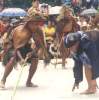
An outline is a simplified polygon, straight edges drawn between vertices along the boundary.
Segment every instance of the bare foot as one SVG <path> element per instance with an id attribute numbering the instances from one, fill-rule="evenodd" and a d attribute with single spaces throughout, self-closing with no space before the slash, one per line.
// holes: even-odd
<path id="1" fill-rule="evenodd" d="M 37 87 L 39 86 L 32 83 L 26 83 L 26 87 Z"/>
<path id="2" fill-rule="evenodd" d="M 1 81 L 0 84 L 0 88 L 3 88 L 1 89 L 5 88 L 5 85 L 3 81 Z"/>
<path id="3" fill-rule="evenodd" d="M 95 89 L 89 88 L 91 89 L 84 90 L 86 91 L 79 93 L 83 95 L 84 94 L 85 95 L 94 94 L 98 91 Z"/>

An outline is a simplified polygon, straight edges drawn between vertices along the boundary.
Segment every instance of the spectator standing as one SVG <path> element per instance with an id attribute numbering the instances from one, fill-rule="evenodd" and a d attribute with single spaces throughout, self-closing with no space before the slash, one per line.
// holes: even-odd
<path id="1" fill-rule="evenodd" d="M 86 0 L 86 7 L 87 9 L 91 8 L 92 4 L 92 0 Z"/>
<path id="2" fill-rule="evenodd" d="M 72 6 L 74 10 L 75 15 L 78 15 L 80 12 L 80 0 L 72 0 Z"/>
<path id="3" fill-rule="evenodd" d="M 53 41 L 55 34 L 56 28 L 55 30 L 55 25 L 52 25 L 55 23 L 51 20 L 48 20 L 48 23 L 46 27 L 44 27 L 43 32 L 45 33 L 46 41 Z"/>
<path id="4" fill-rule="evenodd" d="M 28 14 L 29 16 L 33 16 L 37 17 L 38 16 L 43 18 L 44 16 L 48 16 L 48 12 L 45 13 L 47 14 L 43 13 L 42 12 L 40 9 L 40 0 L 33 0 L 32 5 L 33 6 L 28 9 Z"/>
<path id="5" fill-rule="evenodd" d="M 39 15 L 41 13 L 39 7 L 39 0 L 33 0 L 32 5 L 33 6 L 28 9 L 28 15 L 31 16 Z"/>
<path id="6" fill-rule="evenodd" d="M 99 4 L 99 0 L 93 0 L 93 7 L 96 9 L 98 9 Z"/>

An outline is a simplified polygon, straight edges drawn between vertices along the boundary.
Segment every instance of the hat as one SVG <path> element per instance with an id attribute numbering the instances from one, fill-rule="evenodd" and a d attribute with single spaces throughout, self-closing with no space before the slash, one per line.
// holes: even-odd
<path id="1" fill-rule="evenodd" d="M 80 41 L 81 37 L 81 34 L 77 32 L 73 33 L 69 33 L 66 37 L 65 35 L 64 41 L 65 47 L 68 48 L 72 46 L 77 42 Z"/>

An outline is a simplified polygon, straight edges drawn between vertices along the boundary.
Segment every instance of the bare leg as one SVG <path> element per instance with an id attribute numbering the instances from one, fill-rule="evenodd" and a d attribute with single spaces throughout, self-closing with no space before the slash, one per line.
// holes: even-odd
<path id="1" fill-rule="evenodd" d="M 26 84 L 27 87 L 38 87 L 35 85 L 31 82 L 32 78 L 35 73 L 37 69 L 38 62 L 38 58 L 34 58 L 33 60 L 32 58 L 32 62 L 30 67 L 29 72 L 28 78 Z"/>
<path id="2" fill-rule="evenodd" d="M 80 94 L 91 94 L 96 93 L 96 87 L 97 85 L 96 80 L 92 80 L 92 70 L 90 65 L 85 65 L 85 74 L 88 85 L 88 89 Z"/>
<path id="3" fill-rule="evenodd" d="M 86 65 L 85 68 L 85 74 L 88 85 L 88 88 L 90 88 L 92 79 L 92 73 L 91 68 L 88 68 L 89 65 Z"/>
<path id="4" fill-rule="evenodd" d="M 62 69 L 66 69 L 65 64 L 65 62 L 66 58 L 62 58 Z"/>
<path id="5" fill-rule="evenodd" d="M 6 79 L 11 72 L 13 68 L 13 64 L 15 59 L 15 57 L 11 57 L 11 58 L 5 67 L 4 75 L 3 76 L 0 83 L 0 87 L 2 88 L 6 87 L 5 86 Z"/>
<path id="6" fill-rule="evenodd" d="M 67 64 L 66 59 L 67 57 L 68 59 L 70 52 L 70 50 L 68 49 L 64 49 L 64 51 L 62 51 L 62 68 L 65 69 L 66 69 L 65 64 L 66 62 Z"/>
<path id="7" fill-rule="evenodd" d="M 37 54 L 39 58 L 43 58 L 43 52 L 41 47 L 40 49 L 39 49 Z"/>
<path id="8" fill-rule="evenodd" d="M 62 43 L 60 50 L 61 55 L 62 59 L 62 68 L 65 69 L 66 69 L 65 65 L 66 61 L 66 58 L 68 58 L 70 54 L 70 49 L 64 47 L 64 43 Z"/>

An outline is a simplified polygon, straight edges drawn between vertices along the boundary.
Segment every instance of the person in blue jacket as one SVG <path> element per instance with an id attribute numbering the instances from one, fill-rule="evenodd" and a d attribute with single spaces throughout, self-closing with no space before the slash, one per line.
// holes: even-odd
<path id="1" fill-rule="evenodd" d="M 88 85 L 88 89 L 81 93 L 82 94 L 92 94 L 96 93 L 97 89 L 97 85 L 96 78 L 98 78 L 99 76 L 99 53 L 97 49 L 97 45 L 95 41 L 92 41 L 86 33 L 80 31 L 73 33 L 69 33 L 64 39 L 64 43 L 66 48 L 70 48 L 71 56 L 74 60 L 75 62 L 74 69 L 73 67 L 75 82 L 73 88 L 74 91 L 75 87 L 78 87 L 80 82 L 83 80 L 83 64 L 85 67 L 85 75 Z"/>

